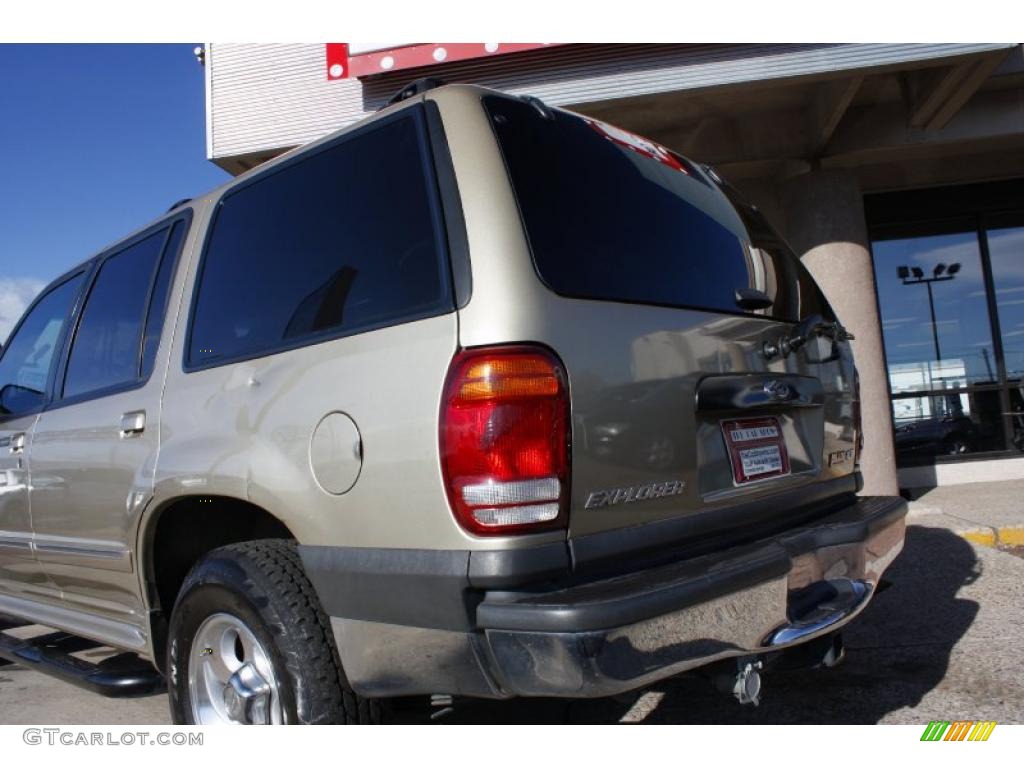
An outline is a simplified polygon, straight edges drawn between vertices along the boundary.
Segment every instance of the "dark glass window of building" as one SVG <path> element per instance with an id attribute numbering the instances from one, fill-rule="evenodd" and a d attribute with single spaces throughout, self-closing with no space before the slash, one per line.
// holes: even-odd
<path id="1" fill-rule="evenodd" d="M 995 288 L 994 297 L 999 320 L 1000 338 L 1006 373 L 1009 432 L 1012 445 L 1016 450 L 1024 451 L 1024 213 L 989 218 L 985 232 Z"/>
<path id="2" fill-rule="evenodd" d="M 897 459 L 903 465 L 1024 451 L 1024 180 L 867 196 L 866 203 L 891 394 Z"/>

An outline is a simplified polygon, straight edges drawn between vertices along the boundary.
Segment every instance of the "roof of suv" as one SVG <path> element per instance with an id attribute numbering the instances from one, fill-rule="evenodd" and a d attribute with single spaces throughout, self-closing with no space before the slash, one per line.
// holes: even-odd
<path id="1" fill-rule="evenodd" d="M 305 152 L 314 150 L 349 132 L 353 131 L 413 106 L 433 99 L 433 95 L 438 92 L 455 93 L 463 93 L 467 97 L 478 98 L 485 94 L 498 94 L 502 92 L 480 86 L 465 84 L 444 84 L 402 100 L 393 104 L 389 104 L 360 120 L 345 126 L 310 142 L 293 148 L 233 178 L 201 195 L 200 198 L 218 196 L 233 186 L 264 172 Z M 181 208 L 189 203 L 183 203 Z"/>

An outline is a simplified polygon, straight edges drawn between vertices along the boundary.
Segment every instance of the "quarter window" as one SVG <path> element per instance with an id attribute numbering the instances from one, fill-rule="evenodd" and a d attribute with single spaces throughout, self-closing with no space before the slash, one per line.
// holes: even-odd
<path id="1" fill-rule="evenodd" d="M 164 319 L 168 305 L 169 289 L 187 229 L 187 220 L 177 220 L 172 227 L 152 292 L 152 296 L 147 314 L 143 344 L 141 377 L 146 380 L 152 372 L 163 326 Z"/>
<path id="2" fill-rule="evenodd" d="M 195 366 L 257 356 L 334 337 L 437 314 L 452 309 L 439 239 L 439 223 L 424 162 L 420 124 L 414 116 L 407 116 L 387 122 L 271 173 L 229 194 L 220 205 L 205 255 L 195 304 L 188 353 L 188 364 Z"/>

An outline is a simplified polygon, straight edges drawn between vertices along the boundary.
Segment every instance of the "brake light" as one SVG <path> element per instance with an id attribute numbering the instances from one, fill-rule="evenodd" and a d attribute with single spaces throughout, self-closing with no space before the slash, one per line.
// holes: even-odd
<path id="1" fill-rule="evenodd" d="M 458 523 L 466 530 L 477 535 L 505 535 L 565 527 L 567 515 L 569 422 L 566 377 L 562 365 L 553 354 L 541 348 L 520 346 L 471 349 L 457 354 L 450 367 L 441 410 L 440 437 L 441 462 L 449 501 Z"/>

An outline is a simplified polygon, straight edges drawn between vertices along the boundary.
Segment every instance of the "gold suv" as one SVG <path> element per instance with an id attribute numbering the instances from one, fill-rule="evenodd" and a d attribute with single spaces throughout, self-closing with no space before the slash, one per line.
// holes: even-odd
<path id="1" fill-rule="evenodd" d="M 714 172 L 654 142 L 594 119 L 485 89 L 417 83 L 372 117 L 257 168 L 158 219 L 71 270 L 44 290 L 12 333 L 0 358 L 0 609 L 6 625 L 39 624 L 58 629 L 45 647 L 0 631 L 0 654 L 108 695 L 137 695 L 166 687 L 178 723 L 315 723 L 379 721 L 387 699 L 433 693 L 472 697 L 595 697 L 620 693 L 696 667 L 714 664 L 740 702 L 757 701 L 762 671 L 798 650 L 807 663 L 832 665 L 843 654 L 839 630 L 863 610 L 903 543 L 905 505 L 900 499 L 858 496 L 859 402 L 849 338 L 798 257 Z M 96 665 L 69 655 L 91 644 L 120 651 Z"/>

